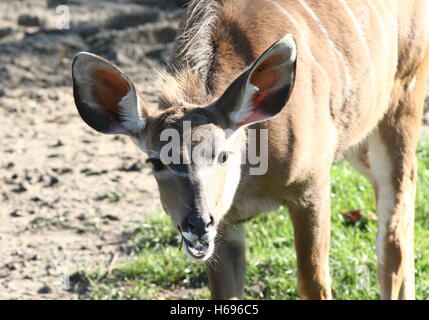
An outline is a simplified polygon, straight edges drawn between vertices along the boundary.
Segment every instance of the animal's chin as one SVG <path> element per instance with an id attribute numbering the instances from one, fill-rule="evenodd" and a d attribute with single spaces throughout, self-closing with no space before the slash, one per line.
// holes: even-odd
<path id="1" fill-rule="evenodd" d="M 214 241 L 203 240 L 199 240 L 192 242 L 188 240 L 185 237 L 184 241 L 186 252 L 190 258 L 195 260 L 204 261 L 208 260 L 211 256 L 213 252 L 214 246 Z"/>

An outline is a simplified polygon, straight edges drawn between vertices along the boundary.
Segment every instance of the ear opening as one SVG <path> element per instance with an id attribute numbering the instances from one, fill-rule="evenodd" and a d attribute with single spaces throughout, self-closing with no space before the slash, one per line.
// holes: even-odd
<path id="1" fill-rule="evenodd" d="M 215 104 L 215 108 L 219 108 L 222 113 L 228 115 L 228 125 L 235 129 L 239 127 L 246 126 L 254 123 L 268 120 L 281 112 L 286 105 L 291 95 L 294 86 L 295 80 L 297 61 L 297 50 L 295 41 L 292 35 L 287 35 L 269 48 L 261 56 L 250 68 L 234 81 L 232 85 L 227 89 L 223 95 Z"/>
<path id="2" fill-rule="evenodd" d="M 81 52 L 74 59 L 72 67 L 73 86 L 75 102 L 77 108 L 80 115 L 85 122 L 94 129 L 102 133 L 115 134 L 123 134 L 132 135 L 139 132 L 144 129 L 148 110 L 139 96 L 132 82 L 117 66 L 98 56 L 89 53 Z"/>

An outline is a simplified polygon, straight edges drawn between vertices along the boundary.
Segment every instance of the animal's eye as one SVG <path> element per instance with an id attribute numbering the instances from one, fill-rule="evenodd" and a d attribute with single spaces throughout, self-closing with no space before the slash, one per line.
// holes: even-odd
<path id="1" fill-rule="evenodd" d="M 151 164 L 154 171 L 155 172 L 159 172 L 165 169 L 165 165 L 162 163 L 160 159 L 156 158 L 150 158 L 146 160 L 146 163 L 150 163 Z"/>
<path id="2" fill-rule="evenodd" d="M 224 151 L 220 153 L 218 157 L 218 163 L 220 164 L 224 164 L 228 161 L 229 153 L 225 151 Z"/>

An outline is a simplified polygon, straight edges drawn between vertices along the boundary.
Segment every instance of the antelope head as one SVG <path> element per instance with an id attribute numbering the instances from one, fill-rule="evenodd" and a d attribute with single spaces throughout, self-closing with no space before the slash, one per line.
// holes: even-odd
<path id="1" fill-rule="evenodd" d="M 147 155 L 159 188 L 162 206 L 171 218 L 174 225 L 183 236 L 187 253 L 191 258 L 204 261 L 210 258 L 215 248 L 215 238 L 218 232 L 218 228 L 231 206 L 241 178 L 246 142 L 245 127 L 255 123 L 267 120 L 279 114 L 285 106 L 290 96 L 294 83 L 297 55 L 293 37 L 289 35 L 274 44 L 248 69 L 244 72 L 227 88 L 223 94 L 208 105 L 195 105 L 191 104 L 171 105 L 164 111 L 151 110 L 144 102 L 132 82 L 118 67 L 98 56 L 84 52 L 77 54 L 73 62 L 72 71 L 75 103 L 82 119 L 91 127 L 101 133 L 128 135 Z"/>

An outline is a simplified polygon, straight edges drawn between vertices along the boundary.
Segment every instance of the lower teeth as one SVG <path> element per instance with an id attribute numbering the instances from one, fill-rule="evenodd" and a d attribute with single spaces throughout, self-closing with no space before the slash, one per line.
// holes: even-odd
<path id="1" fill-rule="evenodd" d="M 201 253 L 205 252 L 208 246 L 208 244 L 200 241 L 196 241 L 195 243 L 190 243 L 189 248 L 193 251 L 197 251 L 195 252 Z"/>

